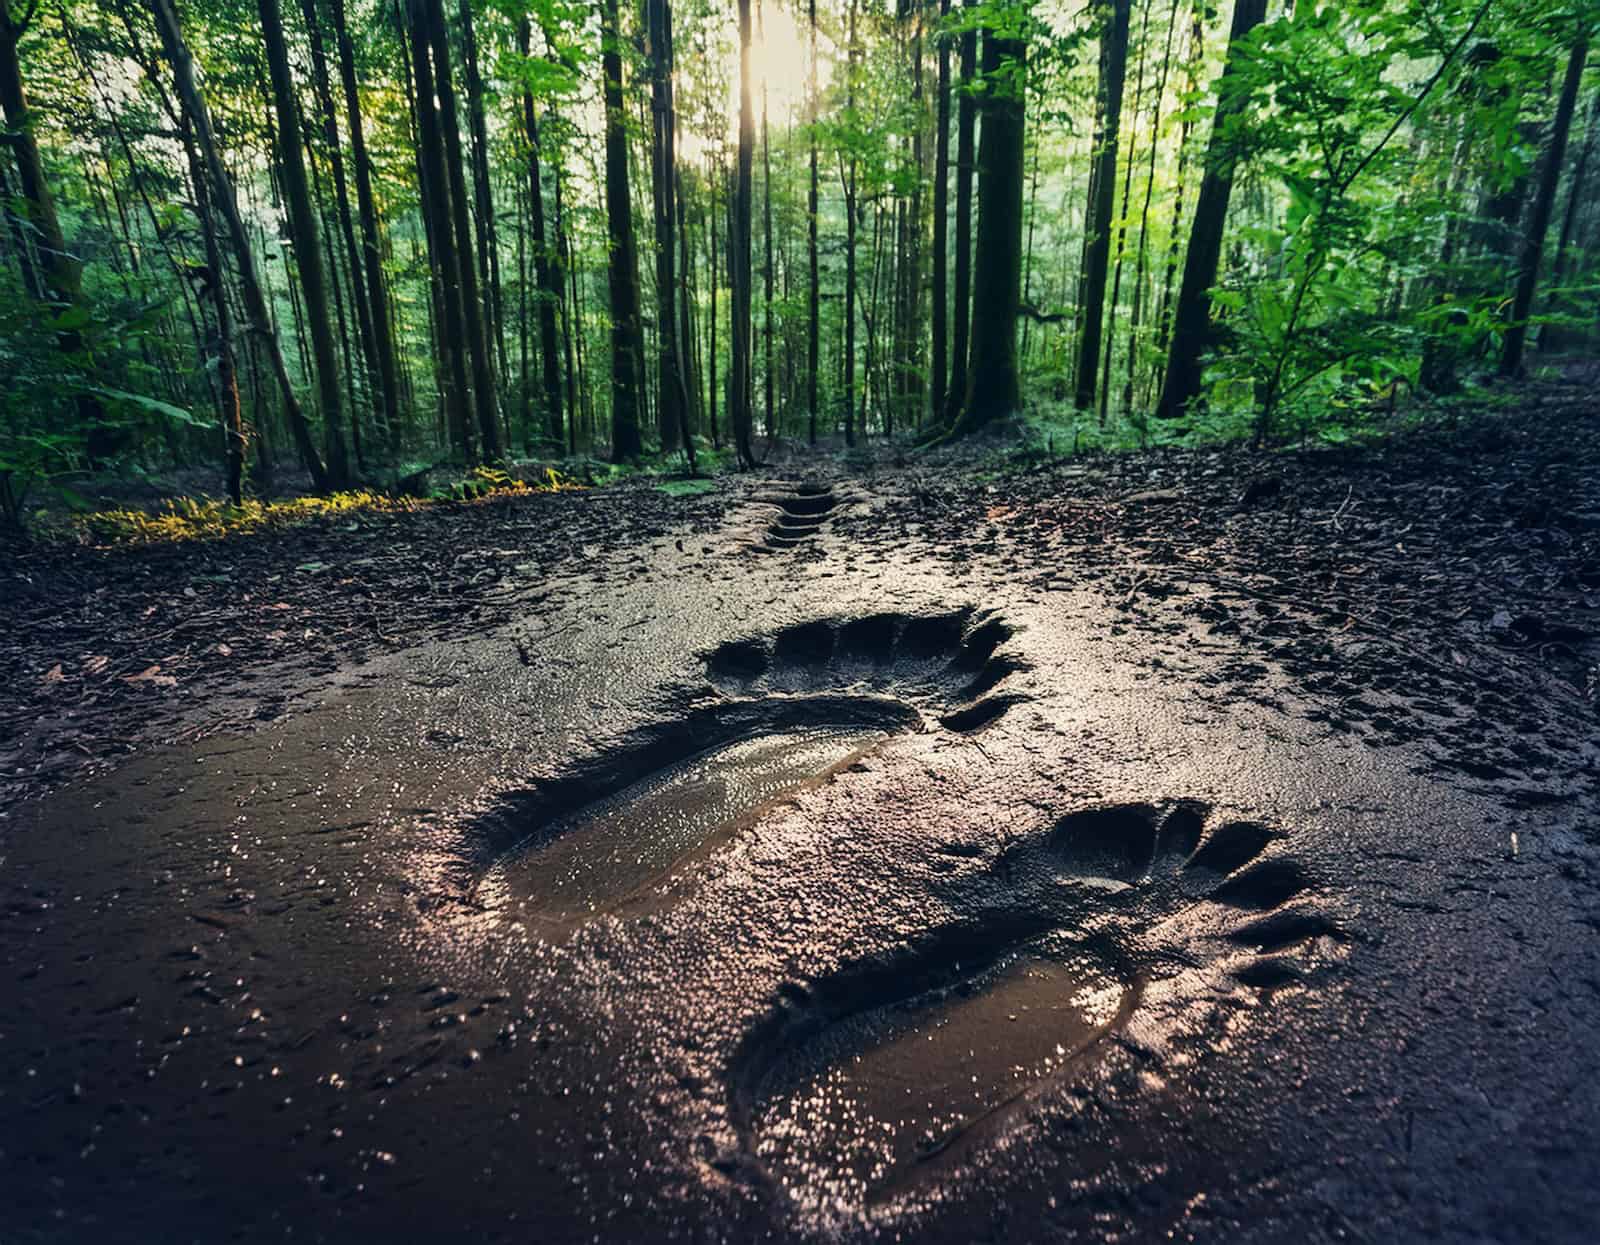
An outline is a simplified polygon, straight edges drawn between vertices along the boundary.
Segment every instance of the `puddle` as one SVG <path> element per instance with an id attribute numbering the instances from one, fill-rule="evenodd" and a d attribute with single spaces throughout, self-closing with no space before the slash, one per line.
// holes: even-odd
<path id="1" fill-rule="evenodd" d="M 570 818 L 540 830 L 537 843 L 513 848 L 491 865 L 476 889 L 477 902 L 510 918 L 567 926 L 611 910 L 707 846 L 754 811 L 803 786 L 887 735 L 879 730 L 819 729 L 761 736 L 717 748 L 656 773 L 580 810 Z"/>
<path id="2" fill-rule="evenodd" d="M 855 1205 L 910 1181 L 922 1167 L 1021 1103 L 1030 1088 L 1056 1075 L 1125 1016 L 1136 992 L 1096 957 L 1082 950 L 1047 956 L 1034 949 L 932 991 L 847 1014 L 780 1055 L 754 1087 L 750 1124 L 756 1160 L 784 1187 L 815 1204 Z"/>

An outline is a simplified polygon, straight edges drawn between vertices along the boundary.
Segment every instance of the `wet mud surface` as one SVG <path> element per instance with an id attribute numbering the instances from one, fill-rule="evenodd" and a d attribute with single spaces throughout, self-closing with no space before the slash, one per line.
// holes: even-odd
<path id="1" fill-rule="evenodd" d="M 1592 706 L 1565 655 L 1466 632 L 1483 591 L 1448 612 L 1371 624 L 1242 604 L 1287 562 L 1249 561 L 1257 527 L 1326 521 L 1340 502 L 1296 478 L 1301 518 L 1205 504 L 1236 481 L 1196 474 L 1196 524 L 1162 522 L 1207 555 L 1131 562 L 1145 502 L 1062 492 L 1072 464 L 989 485 L 938 488 L 905 468 L 845 480 L 759 480 L 658 527 L 635 551 L 548 556 L 551 570 L 495 619 L 350 660 L 268 719 L 172 743 L 154 714 L 115 769 L 12 804 L 0 825 L 0 1133 L 8 1195 L 7 1240 L 368 1239 L 791 1241 L 1591 1241 L 1600 1218 L 1600 984 Z M 1568 566 L 1587 535 L 1529 552 L 1521 574 Z M 1353 559 L 1350 506 L 1326 533 L 1329 558 Z M 1351 704 L 1343 689 L 1382 671 L 1396 676 Z M 1547 595 L 1544 617 L 1578 618 L 1576 599 Z M 1407 590 L 1444 601 L 1450 579 Z"/>

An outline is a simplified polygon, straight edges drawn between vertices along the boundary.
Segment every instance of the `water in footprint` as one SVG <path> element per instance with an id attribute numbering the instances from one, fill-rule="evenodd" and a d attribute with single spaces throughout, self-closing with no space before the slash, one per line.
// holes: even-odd
<path id="1" fill-rule="evenodd" d="M 1061 955 L 1026 952 L 949 986 L 845 1016 L 780 1058 L 757 1087 L 754 1119 L 757 1154 L 765 1167 L 802 1200 L 820 1205 L 853 1206 L 914 1176 L 915 1169 L 999 1116 L 1035 1085 L 1054 1076 L 1116 1023 L 1129 997 L 1129 988 L 1092 955 L 1068 950 Z"/>
<path id="2" fill-rule="evenodd" d="M 477 889 L 478 902 L 511 918 L 558 926 L 569 925 L 608 911 L 672 869 L 756 809 L 801 786 L 884 736 L 882 732 L 831 729 L 761 736 L 722 747 L 649 776 L 539 832 L 534 843 L 508 852 L 487 873 Z"/>

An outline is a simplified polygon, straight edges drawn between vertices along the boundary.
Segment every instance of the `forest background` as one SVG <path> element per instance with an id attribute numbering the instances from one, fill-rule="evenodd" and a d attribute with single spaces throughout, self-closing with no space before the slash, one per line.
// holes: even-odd
<path id="1" fill-rule="evenodd" d="M 1585 78 L 1600 9 L 1568 0 L 1370 0 L 1356 3 L 1166 0 L 933 3 L 605 0 L 0 0 L 0 509 L 19 528 L 41 495 L 90 509 L 82 482 L 204 466 L 234 504 L 296 483 L 325 493 L 367 482 L 399 490 L 443 464 L 501 481 L 515 464 L 634 463 L 657 454 L 690 470 L 757 462 L 774 443 L 901 438 L 928 445 L 1002 422 L 1069 449 L 1215 438 L 1350 438 L 1421 394 L 1445 398 L 1479 378 L 1522 374 L 1531 348 L 1571 349 L 1589 338 L 1595 321 L 1593 163 L 1600 94 Z"/>

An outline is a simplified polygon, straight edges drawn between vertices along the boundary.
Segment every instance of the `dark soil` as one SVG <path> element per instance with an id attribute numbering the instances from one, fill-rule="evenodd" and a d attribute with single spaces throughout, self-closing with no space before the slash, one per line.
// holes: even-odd
<path id="1" fill-rule="evenodd" d="M 1502 391 L 1502 401 L 1356 448 L 1250 453 L 1241 449 L 1092 457 L 1036 465 L 981 482 L 915 469 L 885 484 L 905 490 L 908 504 L 840 520 L 838 529 L 865 540 L 927 544 L 917 552 L 959 565 L 973 557 L 999 557 L 1014 575 L 1045 592 L 1097 580 L 1129 627 L 1186 638 L 1202 693 L 1217 701 L 1242 698 L 1279 706 L 1294 693 L 1311 701 L 1310 716 L 1373 745 L 1422 742 L 1438 769 L 1519 806 L 1567 802 L 1600 779 L 1600 453 L 1599 366 L 1572 364 L 1556 379 Z"/>
<path id="2" fill-rule="evenodd" d="M 675 499 L 639 482 L 600 491 L 501 497 L 395 513 L 362 513 L 219 540 L 109 547 L 33 543 L 0 547 L 0 675 L 10 690 L 0 714 L 0 807 L 132 751 L 139 741 L 171 742 L 283 713 L 289 700 L 339 670 L 384 651 L 490 629 L 537 608 L 552 575 L 581 572 L 599 579 L 629 573 L 627 550 L 687 521 L 696 531 L 716 527 L 733 494 L 728 490 Z"/>
<path id="3" fill-rule="evenodd" d="M 1502 402 L 1359 448 L 1253 453 L 1238 449 L 1073 457 L 1000 472 L 973 472 L 970 448 L 866 471 L 876 503 L 836 519 L 839 534 L 960 565 L 973 555 L 993 558 L 1041 591 L 1098 582 L 1132 627 L 1183 637 L 1202 662 L 1199 691 L 1217 700 L 1307 694 L 1329 730 L 1358 732 L 1373 744 L 1424 740 L 1440 767 L 1523 805 L 1567 800 L 1599 775 L 1593 739 L 1600 680 L 1600 366 L 1571 364 L 1560 378 L 1504 392 Z M 12 692 L 0 718 L 0 803 L 10 803 L 152 739 L 167 741 L 282 713 L 295 693 L 382 650 L 484 631 L 536 610 L 553 574 L 628 575 L 627 550 L 682 523 L 709 532 L 751 488 L 734 481 L 705 496 L 673 499 L 643 484 L 358 516 L 218 541 L 135 547 L 12 545 L 0 562 L 0 671 Z"/>

